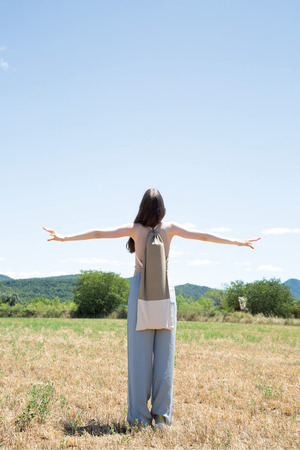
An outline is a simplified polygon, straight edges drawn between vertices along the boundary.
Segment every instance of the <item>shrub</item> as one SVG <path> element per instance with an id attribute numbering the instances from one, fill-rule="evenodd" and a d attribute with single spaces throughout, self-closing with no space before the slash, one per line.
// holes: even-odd
<path id="1" fill-rule="evenodd" d="M 76 282 L 74 292 L 74 301 L 78 307 L 78 315 L 83 316 L 90 316 L 97 317 L 106 315 L 117 309 L 118 306 L 126 303 L 129 291 L 129 284 L 127 280 L 112 272 L 107 272 L 109 273 L 89 270 L 91 271 L 82 271 Z"/>
<path id="2" fill-rule="evenodd" d="M 263 313 L 266 316 L 274 316 L 287 318 L 291 317 L 294 301 L 293 297 L 290 292 L 290 288 L 286 285 L 282 284 L 280 280 L 272 278 L 274 279 L 256 281 L 247 285 L 246 291 L 247 305 L 248 310 L 253 314 Z"/>
<path id="3" fill-rule="evenodd" d="M 293 312 L 292 310 L 293 315 L 297 318 L 300 318 L 300 298 L 296 300 L 293 307 Z"/>
<path id="4" fill-rule="evenodd" d="M 294 301 L 289 287 L 281 283 L 281 281 L 274 278 L 270 280 L 265 279 L 246 284 L 241 281 L 233 282 L 227 287 L 222 305 L 225 310 L 233 312 L 234 311 L 239 297 L 245 297 L 247 300 L 247 310 L 254 315 L 261 313 L 267 316 L 274 316 L 287 318 L 291 317 L 294 305 Z"/>

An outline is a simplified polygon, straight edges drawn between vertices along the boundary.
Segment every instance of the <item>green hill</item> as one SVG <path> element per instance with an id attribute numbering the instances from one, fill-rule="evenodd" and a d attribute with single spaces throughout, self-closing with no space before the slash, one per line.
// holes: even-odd
<path id="1" fill-rule="evenodd" d="M 206 292 L 210 289 L 209 287 L 196 285 L 187 283 L 183 285 L 181 285 L 175 286 L 175 289 L 176 295 L 181 295 L 185 298 L 193 297 L 193 298 L 197 299 L 202 296 L 204 296 Z"/>
<path id="2" fill-rule="evenodd" d="M 2 282 L 0 279 L 0 295 L 4 293 L 13 293 L 14 291 L 15 290 L 5 284 L 5 282 Z"/>
<path id="3" fill-rule="evenodd" d="M 284 284 L 290 287 L 291 294 L 297 299 L 300 298 L 300 280 L 296 279 L 289 279 L 282 284 Z"/>
<path id="4" fill-rule="evenodd" d="M 13 279 L 5 275 L 1 275 L 0 273 L 0 281 L 12 280 L 10 279 Z"/>
<path id="5" fill-rule="evenodd" d="M 50 300 L 54 299 L 55 297 L 59 297 L 63 301 L 73 301 L 73 289 L 78 275 L 67 275 L 65 276 L 54 277 L 36 278 L 11 280 L 0 281 L 0 294 L 6 292 L 15 292 L 19 295 L 20 299 L 28 300 L 38 297 L 44 297 Z"/>

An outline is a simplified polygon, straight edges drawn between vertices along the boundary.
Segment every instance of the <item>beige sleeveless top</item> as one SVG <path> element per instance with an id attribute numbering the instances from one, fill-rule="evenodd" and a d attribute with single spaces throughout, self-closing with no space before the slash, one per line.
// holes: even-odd
<path id="1" fill-rule="evenodd" d="M 138 256 L 136 250 L 135 252 L 135 258 L 134 271 L 134 275 L 138 275 L 142 273 L 143 269 L 143 262 Z M 166 256 L 167 269 L 168 271 L 168 262 L 169 258 L 167 257 Z M 153 229 L 157 230 L 159 228 L 160 224 L 159 224 Z M 146 244 L 146 239 L 145 241 L 145 246 Z M 165 248 L 166 250 L 166 245 Z M 140 253 L 141 255 L 141 250 Z M 150 231 L 150 228 L 149 229 Z"/>

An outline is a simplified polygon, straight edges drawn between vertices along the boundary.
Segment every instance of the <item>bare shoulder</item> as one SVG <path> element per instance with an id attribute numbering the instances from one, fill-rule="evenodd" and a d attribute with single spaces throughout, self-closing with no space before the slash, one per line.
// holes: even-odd
<path id="1" fill-rule="evenodd" d="M 137 223 L 133 223 L 133 226 L 132 231 L 135 236 L 135 238 L 142 238 L 148 234 L 149 230 L 149 228 L 142 225 L 143 224 Z"/>
<path id="2" fill-rule="evenodd" d="M 161 222 L 161 223 L 159 227 L 159 232 L 166 233 L 167 236 L 168 234 L 168 237 L 172 237 L 174 230 L 174 223 L 172 222 Z"/>
<path id="3" fill-rule="evenodd" d="M 170 231 L 172 229 L 173 223 L 171 222 L 161 222 L 160 227 L 162 230 L 166 231 Z"/>
<path id="4" fill-rule="evenodd" d="M 134 223 L 129 224 L 129 225 L 131 229 L 131 236 L 135 241 L 137 237 L 141 232 L 141 228 L 143 228 L 141 224 L 135 223 Z"/>
<path id="5" fill-rule="evenodd" d="M 132 229 L 135 233 L 139 234 L 143 232 L 147 228 L 142 225 L 143 224 L 137 223 L 133 223 L 132 225 Z"/>

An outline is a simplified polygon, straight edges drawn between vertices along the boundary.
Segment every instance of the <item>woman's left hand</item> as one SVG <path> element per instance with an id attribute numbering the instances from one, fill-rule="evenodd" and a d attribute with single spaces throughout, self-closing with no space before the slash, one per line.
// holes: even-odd
<path id="1" fill-rule="evenodd" d="M 246 246 L 251 248 L 254 249 L 253 244 L 252 246 L 252 242 L 255 242 L 261 239 L 262 238 L 254 238 L 256 239 L 251 239 L 242 241 L 238 241 L 238 244 L 236 245 L 242 246 Z"/>

